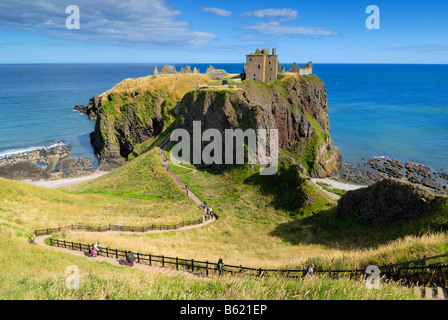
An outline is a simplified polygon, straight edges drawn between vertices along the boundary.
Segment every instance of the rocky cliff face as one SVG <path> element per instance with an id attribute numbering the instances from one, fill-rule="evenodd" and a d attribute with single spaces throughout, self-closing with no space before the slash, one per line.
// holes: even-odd
<path id="1" fill-rule="evenodd" d="M 119 95 L 109 95 L 107 102 L 103 103 L 98 113 L 98 117 L 95 126 L 95 131 L 91 133 L 91 142 L 100 161 L 100 166 L 102 170 L 106 170 L 115 168 L 124 164 L 127 157 L 133 152 L 134 146 L 143 142 L 160 133 L 163 128 L 163 123 L 162 110 L 166 104 L 166 97 L 158 91 L 156 94 L 146 93 L 139 97 L 125 94 Z"/>
<path id="2" fill-rule="evenodd" d="M 301 164 L 312 177 L 322 177 L 336 174 L 339 170 L 342 160 L 339 154 L 339 150 L 335 147 L 329 134 L 329 125 L 328 110 L 325 86 L 321 80 L 315 75 L 308 76 L 290 76 L 282 80 L 271 83 L 266 83 L 248 80 L 234 88 L 223 90 L 213 88 L 193 91 L 187 93 L 181 102 L 179 110 L 179 126 L 192 132 L 193 121 L 201 121 L 203 130 L 211 128 L 217 129 L 223 133 L 225 129 L 278 129 L 279 147 L 292 155 L 293 160 Z"/>
<path id="3" fill-rule="evenodd" d="M 133 153 L 134 146 L 143 142 L 158 134 L 175 120 L 174 110 L 178 102 L 187 91 L 196 87 L 198 82 L 202 83 L 211 79 L 205 75 L 189 74 L 178 74 L 176 75 L 166 75 L 152 76 L 136 79 L 127 79 L 109 91 L 91 99 L 86 109 L 86 113 L 90 112 L 91 118 L 96 118 L 95 130 L 91 134 L 91 142 L 100 162 L 100 170 L 107 170 L 113 169 L 124 164 L 129 155 Z"/>
<path id="4" fill-rule="evenodd" d="M 99 94 L 98 96 L 92 97 L 87 105 L 77 105 L 73 108 L 83 114 L 86 114 L 89 118 L 91 120 L 96 120 L 97 118 L 97 114 L 100 107 L 100 101 L 101 97 Z"/>

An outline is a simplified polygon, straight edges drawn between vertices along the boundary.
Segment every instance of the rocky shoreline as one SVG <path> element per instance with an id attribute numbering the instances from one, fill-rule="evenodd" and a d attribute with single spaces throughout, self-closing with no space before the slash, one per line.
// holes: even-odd
<path id="1" fill-rule="evenodd" d="M 96 172 L 96 169 L 93 165 L 93 160 L 86 158 L 70 157 L 71 147 L 59 145 L 48 149 L 43 148 L 35 151 L 21 153 L 0 159 L 0 177 L 17 180 L 29 179 L 34 180 L 53 180 L 69 178 L 74 178 L 86 176 Z"/>
<path id="2" fill-rule="evenodd" d="M 399 160 L 384 157 L 368 159 L 362 158 L 362 161 L 354 163 L 344 163 L 338 177 L 343 180 L 352 183 L 367 185 L 372 185 L 382 180 L 389 178 L 393 178 L 414 183 L 430 189 L 434 193 L 442 195 L 448 194 L 448 174 L 444 172 L 438 172 L 425 165 L 416 163 L 410 161 L 403 165 Z"/>

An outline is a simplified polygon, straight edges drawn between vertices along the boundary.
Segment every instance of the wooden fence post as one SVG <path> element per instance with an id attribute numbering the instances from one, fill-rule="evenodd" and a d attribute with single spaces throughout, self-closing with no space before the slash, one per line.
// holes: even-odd
<path id="1" fill-rule="evenodd" d="M 116 259 L 118 259 L 118 251 L 119 250 L 115 249 Z"/>
<path id="2" fill-rule="evenodd" d="M 80 251 L 82 251 L 82 244 L 80 242 L 79 245 Z"/>
<path id="3" fill-rule="evenodd" d="M 140 255 L 138 251 L 137 254 L 137 262 L 140 263 Z"/>
<path id="4" fill-rule="evenodd" d="M 178 257 L 176 257 L 176 270 L 179 270 L 178 259 Z"/>
<path id="5" fill-rule="evenodd" d="M 165 262 L 163 254 L 162 257 L 162 267 L 165 267 Z"/>
<path id="6" fill-rule="evenodd" d="M 106 247 L 106 254 L 108 258 L 109 256 L 109 254 L 108 247 Z"/>
<path id="7" fill-rule="evenodd" d="M 206 264 L 206 274 L 207 278 L 209 275 L 209 270 L 208 267 L 209 269 L 208 265 L 209 263 L 207 259 Z"/>
<path id="8" fill-rule="evenodd" d="M 152 265 L 151 253 L 150 255 L 149 253 L 149 265 Z"/>
<path id="9" fill-rule="evenodd" d="M 192 273 L 194 270 L 194 260 L 193 259 L 191 260 L 192 264 Z"/>

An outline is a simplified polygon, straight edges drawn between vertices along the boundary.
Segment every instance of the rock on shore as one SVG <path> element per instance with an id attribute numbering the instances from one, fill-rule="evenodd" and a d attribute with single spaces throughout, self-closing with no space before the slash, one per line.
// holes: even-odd
<path id="1" fill-rule="evenodd" d="M 101 96 L 99 94 L 98 96 L 92 97 L 87 105 L 75 105 L 74 109 L 83 114 L 84 114 L 88 115 L 89 119 L 92 120 L 96 120 L 99 107 L 100 107 L 100 100 Z"/>
<path id="2" fill-rule="evenodd" d="M 72 177 L 78 177 L 90 174 L 95 170 L 90 159 L 73 157 L 69 157 L 72 148 L 68 146 L 56 146 L 47 150 L 45 149 L 36 150 L 31 152 L 22 153 L 5 158 L 0 159 L 0 176 L 5 178 L 21 180 L 25 179 L 40 180 L 40 179 L 51 180 Z"/>
<path id="3" fill-rule="evenodd" d="M 446 194 L 448 186 L 448 174 L 441 172 L 442 173 L 435 172 L 427 166 L 412 162 L 408 162 L 404 165 L 398 160 L 386 158 L 374 158 L 365 162 L 354 164 L 343 164 L 340 174 L 340 177 L 347 181 L 368 185 L 371 185 L 382 180 L 389 178 L 396 178 L 401 180 L 410 182 L 430 188 L 435 194 Z"/>

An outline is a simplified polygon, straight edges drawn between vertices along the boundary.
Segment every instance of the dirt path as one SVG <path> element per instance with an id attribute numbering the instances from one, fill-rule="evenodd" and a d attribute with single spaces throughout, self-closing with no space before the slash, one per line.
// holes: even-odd
<path id="1" fill-rule="evenodd" d="M 34 181 L 29 179 L 25 180 L 22 181 L 22 182 L 33 185 L 52 189 L 60 188 L 61 187 L 73 185 L 85 182 L 91 180 L 109 173 L 110 172 L 103 171 L 99 171 L 90 175 L 76 178 L 72 178 L 53 180 L 42 180 Z"/>
<path id="2" fill-rule="evenodd" d="M 183 275 L 189 278 L 204 279 L 204 276 L 190 272 L 169 268 L 165 268 L 135 263 L 133 268 L 155 272 L 160 272 L 166 275 L 171 276 Z M 122 259 L 111 258 L 100 256 L 93 258 L 87 256 L 85 252 L 70 250 L 70 249 L 51 246 L 56 251 L 67 253 L 94 261 L 104 261 L 120 266 L 125 266 L 129 267 L 128 263 Z M 216 218 L 212 218 L 200 224 L 187 226 L 174 230 L 153 230 L 142 233 L 142 234 L 184 231 L 197 228 L 201 228 L 216 221 Z M 185 184 L 181 181 L 181 177 L 185 175 L 175 175 L 172 171 L 168 169 L 168 172 L 173 179 L 188 195 L 199 207 L 203 202 L 189 190 L 187 191 Z M 45 242 L 45 238 L 52 236 L 50 235 L 43 236 L 39 236 L 35 238 L 35 244 L 43 246 L 48 246 Z M 161 147 L 160 159 L 166 168 L 168 168 L 167 164 L 173 162 L 167 161 L 166 162 L 163 153 L 169 140 Z M 199 171 L 179 165 L 181 167 L 192 170 L 192 172 L 186 174 L 192 174 Z M 120 232 L 125 233 L 122 231 L 107 231 L 102 233 L 115 233 Z M 74 178 L 69 180 L 75 180 Z M 51 185 L 55 186 L 56 184 Z"/>
<path id="3" fill-rule="evenodd" d="M 311 181 L 319 187 L 324 193 L 328 195 L 331 199 L 338 200 L 340 199 L 340 196 L 325 190 L 322 186 L 318 185 L 317 182 L 324 183 L 330 185 L 329 189 L 330 188 L 337 189 L 349 191 L 355 190 L 366 187 L 366 186 L 352 184 L 340 182 L 329 178 L 326 178 L 322 179 L 311 179 Z"/>
<path id="4" fill-rule="evenodd" d="M 181 178 L 186 175 L 193 174 L 199 172 L 198 170 L 189 168 L 184 166 L 175 164 L 169 160 L 164 156 L 164 151 L 166 147 L 169 143 L 171 141 L 167 140 L 162 146 L 161 148 L 160 159 L 162 163 L 167 170 L 170 175 L 173 179 L 179 186 L 182 190 L 184 190 L 191 199 L 199 206 L 203 203 L 196 195 L 189 190 L 186 189 L 186 185 L 182 182 Z M 192 170 L 192 172 L 181 175 L 176 175 L 170 170 L 169 169 L 168 164 L 170 164 L 183 168 L 187 169 Z"/>
<path id="5" fill-rule="evenodd" d="M 184 276 L 188 278 L 200 279 L 204 279 L 204 276 L 189 272 L 181 270 L 177 270 L 173 268 L 165 268 L 136 263 L 135 262 L 133 268 L 153 272 L 157 272 L 162 273 L 168 276 L 175 276 L 180 275 Z M 98 256 L 94 258 L 88 257 L 86 253 L 80 251 L 76 251 L 65 248 L 51 246 L 55 251 L 67 253 L 80 257 L 83 257 L 93 262 L 98 261 L 102 261 L 110 263 L 119 266 L 125 267 L 129 267 L 128 263 L 122 259 L 110 258 L 102 256 Z M 43 246 L 49 246 L 44 242 L 46 238 L 51 235 L 46 235 L 44 236 L 40 236 L 35 238 L 35 244 Z"/>

